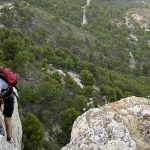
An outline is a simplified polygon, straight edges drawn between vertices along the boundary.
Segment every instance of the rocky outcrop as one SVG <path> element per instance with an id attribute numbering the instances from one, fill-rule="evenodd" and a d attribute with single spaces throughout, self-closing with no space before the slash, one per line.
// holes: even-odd
<path id="1" fill-rule="evenodd" d="M 100 108 L 91 109 L 86 112 L 82 115 L 78 117 L 74 123 L 71 135 L 71 139 L 69 144 L 65 146 L 62 150 L 150 150 L 150 100 L 145 98 L 129 97 L 124 99 L 123 99 L 114 103 L 108 104 Z"/>
<path id="2" fill-rule="evenodd" d="M 13 139 L 14 143 L 11 144 L 6 141 L 6 137 L 3 134 L 3 133 L 1 133 L 0 138 L 0 150 L 21 150 L 22 138 L 22 126 L 19 115 L 18 111 L 18 107 L 17 98 L 15 98 L 14 112 L 13 113 L 12 119 L 13 133 Z M 5 127 L 3 119 L 3 116 L 1 112 L 0 118 L 1 122 L 0 122 L 4 129 L 4 127 Z M 4 130 L 4 134 L 6 135 L 5 132 L 5 128 Z"/>

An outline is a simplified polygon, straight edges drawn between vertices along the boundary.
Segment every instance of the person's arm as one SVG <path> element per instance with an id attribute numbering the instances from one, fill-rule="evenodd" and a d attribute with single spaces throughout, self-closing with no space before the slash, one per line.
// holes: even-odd
<path id="1" fill-rule="evenodd" d="M 0 110 L 2 113 L 3 109 L 2 108 L 3 100 L 4 99 L 0 98 Z"/>
<path id="2" fill-rule="evenodd" d="M 5 90 L 1 92 L 0 95 L 0 99 L 4 99 L 3 98 L 7 92 L 7 90 Z"/>
<path id="3" fill-rule="evenodd" d="M 2 113 L 2 109 L 3 99 L 3 93 L 1 92 L 2 86 L 1 81 L 0 84 L 0 110 Z"/>

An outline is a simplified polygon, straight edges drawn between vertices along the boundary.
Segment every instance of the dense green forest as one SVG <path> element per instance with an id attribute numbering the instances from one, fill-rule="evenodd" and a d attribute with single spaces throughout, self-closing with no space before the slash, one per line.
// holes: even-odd
<path id="1" fill-rule="evenodd" d="M 61 1 L 57 0 L 27 0 L 26 2 L 22 1 L 14 1 L 13 8 L 5 7 L 0 10 L 0 64 L 11 68 L 17 73 L 19 93 L 20 98 L 19 103 L 20 107 L 24 133 L 23 139 L 24 145 L 24 150 L 37 150 L 42 147 L 46 150 L 58 150 L 69 142 L 73 122 L 82 113 L 92 107 L 99 107 L 104 105 L 104 96 L 108 102 L 113 102 L 128 96 L 139 96 L 146 97 L 150 95 L 150 46 L 149 42 L 150 32 L 141 27 L 142 26 L 131 18 L 131 22 L 134 28 L 129 28 L 126 24 L 126 19 L 128 12 L 138 12 L 141 7 L 132 0 L 123 2 L 119 0 L 104 1 L 102 0 L 93 0 L 87 8 L 87 12 L 88 24 L 82 25 L 83 10 L 82 7 L 86 4 L 86 0 L 79 0 L 73 1 L 65 0 Z M 79 75 L 83 88 L 69 75 L 69 72 L 73 72 Z M 136 62 L 133 68 L 130 67 L 130 54 L 132 53 Z M 63 71 L 65 75 L 62 76 L 59 71 L 50 72 L 50 66 Z M 145 10 L 150 9 L 146 5 Z M 86 105 L 91 103 L 92 99 L 92 105 Z"/>

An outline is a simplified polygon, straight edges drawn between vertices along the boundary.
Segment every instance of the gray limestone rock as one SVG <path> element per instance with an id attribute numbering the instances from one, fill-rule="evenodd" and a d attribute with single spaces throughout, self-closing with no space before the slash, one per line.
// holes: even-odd
<path id="1" fill-rule="evenodd" d="M 4 136 L 5 130 L 5 128 L 3 127 L 5 127 L 2 113 L 0 113 L 0 127 L 1 125 L 0 132 L 1 130 L 0 135 L 0 150 L 21 150 L 22 138 L 22 126 L 19 115 L 18 111 L 18 107 L 17 98 L 15 98 L 14 106 L 14 110 L 12 118 L 13 133 L 12 133 L 13 135 L 12 140 L 13 138 L 13 143 L 11 144 L 6 141 L 6 137 Z"/>
<path id="2" fill-rule="evenodd" d="M 65 146 L 60 150 L 150 150 L 150 101 L 144 98 L 130 97 L 127 98 L 123 99 L 114 103 L 108 104 L 100 108 L 91 109 L 86 112 L 77 118 L 73 126 L 70 143 Z"/>

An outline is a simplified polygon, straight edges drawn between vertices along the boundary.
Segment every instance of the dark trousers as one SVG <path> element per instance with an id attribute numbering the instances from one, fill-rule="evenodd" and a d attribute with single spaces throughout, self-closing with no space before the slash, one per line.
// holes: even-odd
<path id="1" fill-rule="evenodd" d="M 12 117 L 12 116 L 14 109 L 14 96 L 12 93 L 12 95 L 6 98 L 5 97 L 3 101 L 4 103 L 4 108 L 3 113 L 5 117 Z"/>

